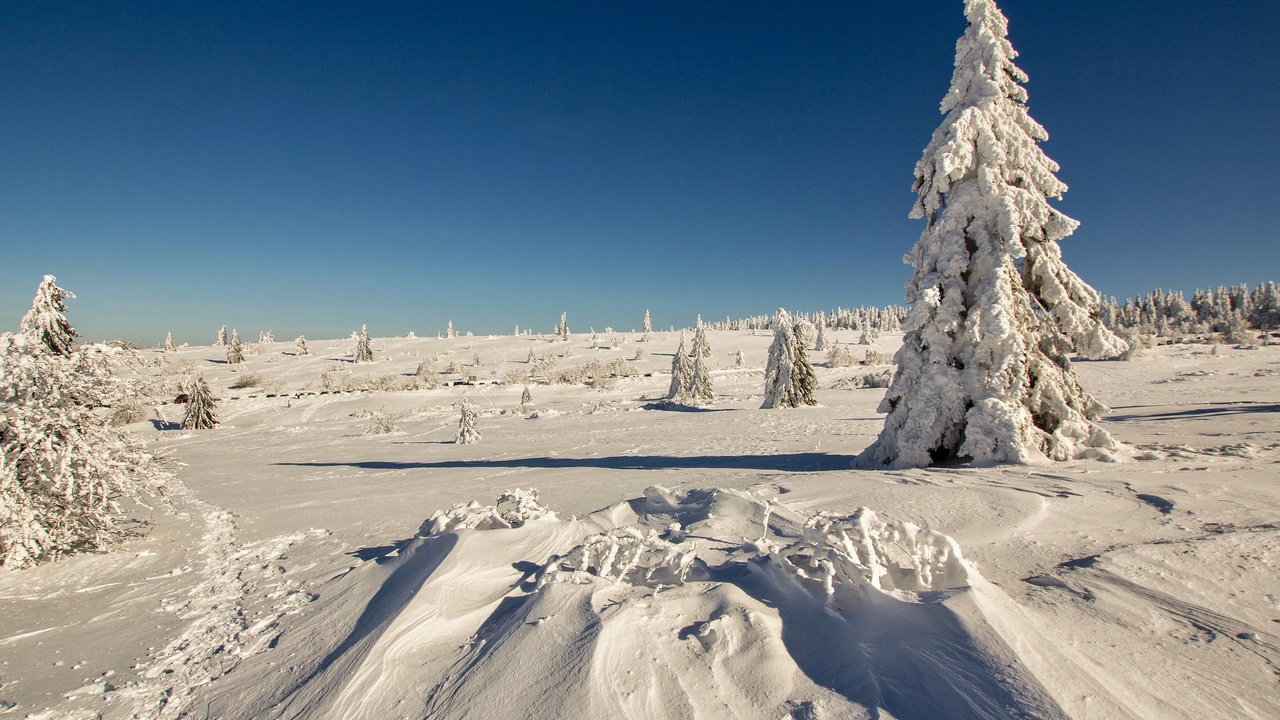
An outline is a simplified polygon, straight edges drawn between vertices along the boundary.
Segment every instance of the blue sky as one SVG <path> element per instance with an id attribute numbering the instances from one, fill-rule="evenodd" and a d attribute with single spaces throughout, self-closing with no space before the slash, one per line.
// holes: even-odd
<path id="1" fill-rule="evenodd" d="M 513 322 L 544 332 L 567 310 L 572 330 L 637 327 L 646 307 L 660 327 L 706 317 L 898 302 L 911 269 L 900 262 L 922 228 L 908 218 L 913 165 L 940 119 L 936 108 L 949 83 L 954 43 L 964 27 L 961 1 L 767 3 L 763 2 L 7 3 L 0 11 L 0 137 L 0 315 L 14 328 L 43 273 L 79 294 L 69 316 L 86 337 L 156 342 L 170 329 L 179 341 L 207 343 L 223 323 L 249 337 L 269 327 L 278 335 L 343 336 L 365 321 L 373 334 L 434 333 L 449 321 L 478 333 L 509 332 Z M 1028 74 L 1031 112 L 1053 136 L 1044 146 L 1071 187 L 1060 207 L 1084 224 L 1062 247 L 1072 268 L 1106 295 L 1280 278 L 1272 169 L 1280 165 L 1280 2 L 1004 0 L 1012 41 Z"/>

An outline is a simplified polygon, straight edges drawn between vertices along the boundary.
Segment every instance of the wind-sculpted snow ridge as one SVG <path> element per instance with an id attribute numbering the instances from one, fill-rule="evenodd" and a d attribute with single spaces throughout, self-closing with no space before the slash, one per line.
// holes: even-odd
<path id="1" fill-rule="evenodd" d="M 1112 708 L 1104 689 L 1076 679 L 1074 662 L 1046 644 L 1004 592 L 986 582 L 950 536 L 862 508 L 849 515 L 809 512 L 741 490 L 649 488 L 644 495 L 582 517 L 559 520 L 530 490 L 505 492 L 495 505 L 466 504 L 432 516 L 417 537 L 335 579 L 299 629 L 284 634 L 276 656 L 291 658 L 288 669 L 264 655 L 205 703 L 217 717 L 463 718 L 468 717 L 594 718 L 954 718 L 1069 717 L 1058 698 L 1086 689 L 1093 707 Z"/>

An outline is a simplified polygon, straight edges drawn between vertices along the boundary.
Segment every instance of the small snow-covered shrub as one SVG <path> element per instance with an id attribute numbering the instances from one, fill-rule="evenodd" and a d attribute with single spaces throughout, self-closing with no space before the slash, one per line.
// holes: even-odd
<path id="1" fill-rule="evenodd" d="M 369 435 L 389 434 L 398 431 L 399 428 L 400 416 L 384 409 L 380 409 L 370 413 L 368 422 L 363 433 Z"/>
<path id="2" fill-rule="evenodd" d="M 828 352 L 826 363 L 829 368 L 839 368 L 852 366 L 855 362 L 851 353 L 844 345 L 836 344 L 831 346 Z"/>
<path id="3" fill-rule="evenodd" d="M 865 358 L 859 364 L 870 366 L 875 365 L 887 365 L 892 364 L 892 356 L 884 353 L 868 349 Z"/>
<path id="4" fill-rule="evenodd" d="M 263 383 L 262 379 L 259 375 L 252 373 L 246 373 L 238 377 L 235 382 L 228 386 L 232 389 L 248 389 L 260 387 Z"/>
<path id="5" fill-rule="evenodd" d="M 867 373 L 860 377 L 860 387 L 865 388 L 886 388 L 890 387 L 892 380 L 892 372 L 888 369 L 883 371 Z"/>
<path id="6" fill-rule="evenodd" d="M 106 419 L 107 424 L 112 427 L 119 427 L 143 421 L 147 418 L 148 410 L 141 402 L 128 402 L 112 408 Z"/>
<path id="7" fill-rule="evenodd" d="M 530 375 L 525 371 L 518 368 L 510 368 L 504 374 L 502 380 L 503 384 L 511 385 L 522 384 L 528 382 Z"/>

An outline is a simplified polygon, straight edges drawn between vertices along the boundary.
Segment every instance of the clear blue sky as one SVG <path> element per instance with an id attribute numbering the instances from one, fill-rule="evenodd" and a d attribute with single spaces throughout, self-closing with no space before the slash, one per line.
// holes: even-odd
<path id="1" fill-rule="evenodd" d="M 12 329 L 45 272 L 79 294 L 70 316 L 85 337 L 208 342 L 223 322 L 249 337 L 268 327 L 278 335 L 343 336 L 365 321 L 373 334 L 433 333 L 449 321 L 478 333 L 509 332 L 513 322 L 545 332 L 565 310 L 573 330 L 637 327 L 646 307 L 660 327 L 706 317 L 898 302 L 911 269 L 900 262 L 922 228 L 908 218 L 913 165 L 940 119 L 936 108 L 949 83 L 955 41 L 964 28 L 961 0 L 785 3 L 725 2 L 86 3 L 9 2 L 0 7 L 0 318 Z M 1280 157 L 1280 1 L 1004 0 L 1013 42 L 1029 75 L 1030 111 L 1052 134 L 1045 147 L 1071 188 L 1060 207 L 1084 224 L 1062 247 L 1075 271 L 1106 294 L 1256 281 L 1280 277 L 1273 171 Z"/>

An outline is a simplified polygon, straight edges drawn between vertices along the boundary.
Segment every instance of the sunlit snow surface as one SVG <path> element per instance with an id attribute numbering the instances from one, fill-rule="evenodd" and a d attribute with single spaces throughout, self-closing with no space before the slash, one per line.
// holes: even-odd
<path id="1" fill-rule="evenodd" d="M 1074 365 L 1086 387 L 1113 408 L 1105 426 L 1131 449 L 1127 462 L 888 471 L 850 469 L 883 422 L 874 410 L 884 391 L 857 387 L 872 367 L 825 368 L 816 352 L 819 408 L 759 410 L 770 332 L 710 332 L 715 403 L 697 408 L 662 404 L 677 337 L 661 331 L 642 344 L 637 333 L 572 336 L 568 344 L 545 337 L 374 339 L 374 363 L 350 363 L 351 341 L 311 340 L 311 356 L 293 357 L 293 342 L 269 344 L 233 374 L 220 347 L 145 352 L 175 382 L 198 368 L 219 397 L 217 430 L 172 430 L 182 407 L 167 403 L 133 429 L 178 461 L 173 507 L 137 511 L 153 521 L 146 534 L 111 552 L 0 575 L 0 699 L 14 717 L 192 717 L 901 718 L 1022 717 L 1137 718 L 1276 717 L 1280 575 L 1280 349 L 1168 345 L 1130 362 L 1081 362 Z M 523 385 L 496 382 L 529 367 L 530 348 L 560 369 L 623 358 L 643 374 L 594 387 L 529 383 L 533 406 L 516 413 Z M 427 358 L 484 384 L 423 390 L 341 392 L 342 387 L 397 387 Z M 480 409 L 478 444 L 453 444 L 463 393 Z M 866 352 L 853 331 L 827 331 L 859 360 Z M 392 433 L 367 434 L 375 412 L 399 419 Z M 256 388 L 228 389 L 248 372 L 263 380 Z M 900 338 L 885 336 L 873 348 L 890 355 Z"/>

